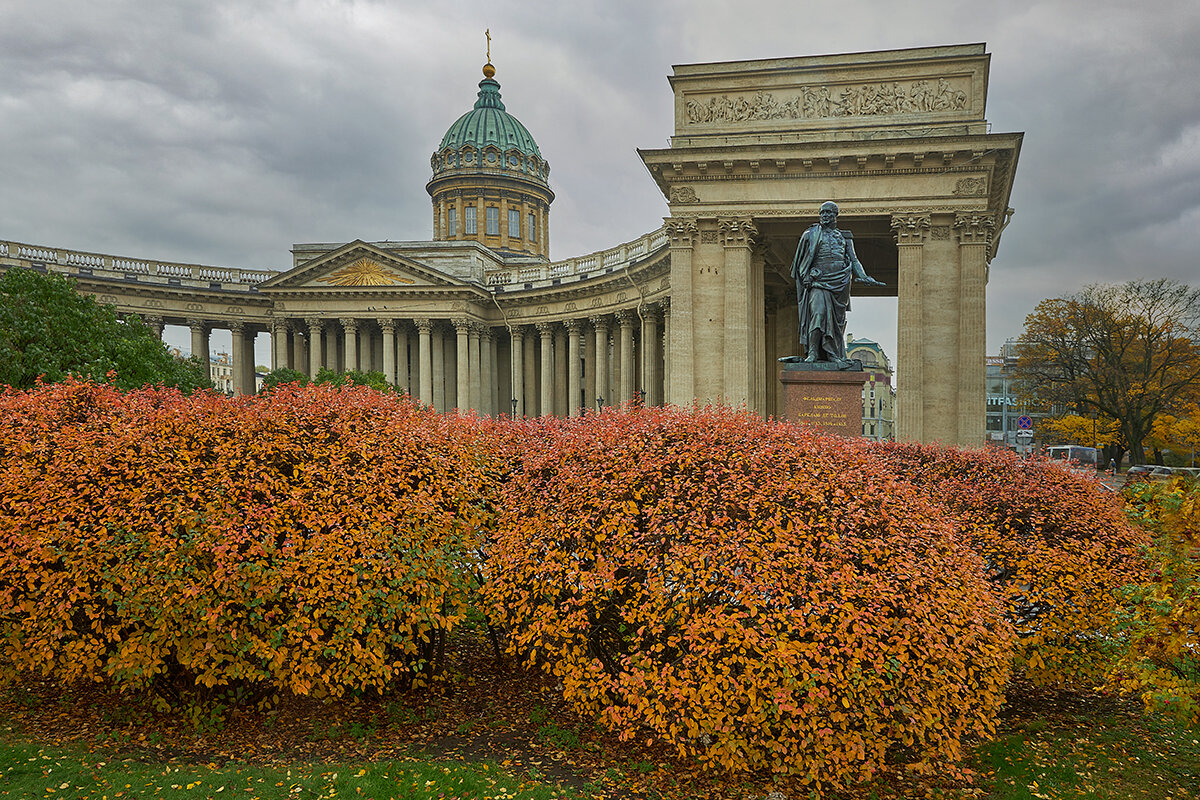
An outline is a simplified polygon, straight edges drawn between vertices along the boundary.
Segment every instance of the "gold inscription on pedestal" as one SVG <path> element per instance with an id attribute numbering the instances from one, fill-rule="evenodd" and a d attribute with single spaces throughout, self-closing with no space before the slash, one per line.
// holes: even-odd
<path id="1" fill-rule="evenodd" d="M 827 395 L 813 395 L 803 394 L 800 399 L 807 407 L 795 415 L 797 420 L 825 426 L 848 424 L 849 415 L 838 410 L 841 398 Z"/>

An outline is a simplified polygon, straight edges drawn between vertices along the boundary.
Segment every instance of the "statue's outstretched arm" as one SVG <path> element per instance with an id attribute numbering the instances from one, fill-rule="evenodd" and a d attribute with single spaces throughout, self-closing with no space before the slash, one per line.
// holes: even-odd
<path id="1" fill-rule="evenodd" d="M 847 256 L 850 262 L 854 278 L 857 281 L 868 285 L 885 286 L 886 284 L 867 275 L 855 252 L 852 238 L 848 237 L 846 239 Z"/>

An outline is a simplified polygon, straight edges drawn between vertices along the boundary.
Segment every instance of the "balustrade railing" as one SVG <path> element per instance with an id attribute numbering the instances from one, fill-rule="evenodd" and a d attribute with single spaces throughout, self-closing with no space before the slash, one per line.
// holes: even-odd
<path id="1" fill-rule="evenodd" d="M 644 235 L 635 241 L 606 250 L 540 266 L 527 266 L 489 270 L 486 277 L 486 284 L 496 286 L 531 283 L 556 278 L 595 273 L 599 270 L 613 271 L 668 245 L 669 239 L 664 228 Z"/>
<path id="2" fill-rule="evenodd" d="M 250 288 L 281 273 L 271 270 L 256 270 L 208 266 L 175 262 L 152 261 L 56 248 L 49 248 L 13 242 L 0 242 L 0 257 L 6 256 L 15 259 L 55 264 L 98 271 L 109 271 L 123 275 L 142 275 L 200 281 L 210 283 L 234 284 Z"/>

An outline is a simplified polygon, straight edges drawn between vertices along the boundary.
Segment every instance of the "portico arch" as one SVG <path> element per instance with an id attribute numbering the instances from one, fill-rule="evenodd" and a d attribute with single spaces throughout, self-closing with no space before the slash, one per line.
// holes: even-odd
<path id="1" fill-rule="evenodd" d="M 675 403 L 723 400 L 769 415 L 778 407 L 775 358 L 796 352 L 795 293 L 787 272 L 798 235 L 815 220 L 820 202 L 833 199 L 841 206 L 841 226 L 853 231 L 860 259 L 888 287 L 855 292 L 898 297 L 898 436 L 910 440 L 981 445 L 984 433 L 985 293 L 988 266 L 1010 211 L 1008 204 L 1022 133 L 990 134 L 984 115 L 989 57 L 981 44 L 841 55 L 676 66 L 670 80 L 675 94 L 675 133 L 667 149 L 638 151 L 668 201 L 670 210 L 672 319 L 668 400 Z"/>

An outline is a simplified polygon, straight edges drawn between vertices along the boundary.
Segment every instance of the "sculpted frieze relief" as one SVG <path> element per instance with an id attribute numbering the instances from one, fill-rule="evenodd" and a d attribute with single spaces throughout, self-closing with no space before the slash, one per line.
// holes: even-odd
<path id="1" fill-rule="evenodd" d="M 677 186 L 672 188 L 671 193 L 671 198 L 670 202 L 675 203 L 695 203 L 699 202 L 698 198 L 693 188 L 686 186 Z"/>
<path id="2" fill-rule="evenodd" d="M 842 117 L 913 114 L 965 109 L 968 105 L 969 78 L 948 79 L 943 77 L 935 82 L 927 79 L 914 80 L 903 86 L 898 82 L 841 86 L 822 85 L 804 86 L 793 96 L 776 98 L 772 93 L 760 91 L 753 94 L 712 96 L 705 101 L 690 98 L 684 106 L 688 124 L 734 123 L 761 120 L 784 119 L 820 119 Z"/>
<path id="3" fill-rule="evenodd" d="M 981 177 L 965 177 L 957 180 L 953 193 L 956 196 L 982 196 L 987 194 L 987 183 L 985 178 Z"/>

